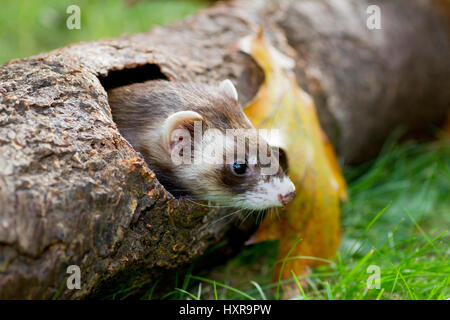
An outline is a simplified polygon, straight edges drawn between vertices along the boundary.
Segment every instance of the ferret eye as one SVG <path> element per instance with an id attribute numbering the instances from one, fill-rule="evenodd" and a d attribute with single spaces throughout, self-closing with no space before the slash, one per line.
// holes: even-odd
<path id="1" fill-rule="evenodd" d="M 236 175 L 241 175 L 245 174 L 245 173 L 247 169 L 247 165 L 244 163 L 234 163 L 233 166 L 233 170 Z"/>

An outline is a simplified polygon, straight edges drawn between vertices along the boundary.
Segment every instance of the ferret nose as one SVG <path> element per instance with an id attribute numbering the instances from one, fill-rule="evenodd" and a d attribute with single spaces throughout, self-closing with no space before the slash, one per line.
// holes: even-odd
<path id="1" fill-rule="evenodd" d="M 293 200 L 296 194 L 295 191 L 293 191 L 283 195 L 281 194 L 278 195 L 278 198 L 282 205 L 286 205 Z"/>

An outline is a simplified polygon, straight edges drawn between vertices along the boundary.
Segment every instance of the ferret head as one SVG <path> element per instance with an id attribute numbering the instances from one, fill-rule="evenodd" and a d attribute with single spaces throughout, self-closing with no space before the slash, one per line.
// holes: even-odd
<path id="1" fill-rule="evenodd" d="M 180 111 L 172 114 L 165 120 L 161 130 L 161 143 L 171 162 L 171 171 L 183 187 L 198 198 L 204 200 L 213 201 L 221 205 L 256 210 L 261 210 L 266 208 L 283 206 L 290 202 L 295 196 L 295 186 L 285 173 L 286 168 L 280 150 L 269 145 L 258 130 L 254 128 L 239 106 L 237 92 L 230 80 L 225 80 L 217 87 L 208 87 L 196 88 L 195 94 L 199 96 L 208 96 L 208 99 L 199 99 L 203 103 L 192 106 L 191 110 Z"/>

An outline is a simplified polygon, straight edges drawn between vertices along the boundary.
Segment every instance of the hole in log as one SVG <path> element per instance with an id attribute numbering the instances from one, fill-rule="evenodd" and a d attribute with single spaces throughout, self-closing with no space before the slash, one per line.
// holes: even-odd
<path id="1" fill-rule="evenodd" d="M 110 70 L 107 75 L 98 77 L 103 87 L 107 91 L 124 86 L 137 83 L 140 83 L 152 80 L 165 80 L 169 81 L 169 78 L 163 73 L 158 65 L 154 64 L 146 64 L 131 68 L 127 68 L 119 70 Z M 113 120 L 117 125 L 120 133 L 127 140 L 137 153 L 147 163 L 148 167 L 154 171 L 158 180 L 168 193 L 172 193 L 174 197 L 178 198 L 183 195 L 170 191 L 177 186 L 171 186 L 161 182 L 161 175 L 153 169 L 146 160 L 146 154 L 145 150 L 136 148 L 136 141 L 134 135 L 129 133 L 126 129 L 123 129 L 123 126 L 127 127 L 129 125 L 122 120 L 122 126 L 118 123 L 115 109 L 111 108 Z M 127 121 L 139 123 L 139 119 L 134 119 L 135 115 L 130 114 Z"/>
<path id="2" fill-rule="evenodd" d="M 114 70 L 109 72 L 107 76 L 100 76 L 99 79 L 103 87 L 108 90 L 130 84 L 143 82 L 151 80 L 169 80 L 161 71 L 160 67 L 155 64 L 145 64 L 131 68 L 127 68 L 119 70 Z"/>

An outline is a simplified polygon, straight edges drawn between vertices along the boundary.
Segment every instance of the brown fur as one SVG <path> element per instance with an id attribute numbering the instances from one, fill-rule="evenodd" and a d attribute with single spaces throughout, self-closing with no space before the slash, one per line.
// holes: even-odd
<path id="1" fill-rule="evenodd" d="M 204 193 L 212 194 L 211 199 L 216 193 L 218 198 L 225 194 L 230 197 L 251 190 L 261 178 L 259 172 L 258 165 L 249 165 L 249 175 L 242 177 L 234 175 L 230 166 L 225 164 L 219 165 L 202 173 L 201 179 L 192 179 L 188 181 L 177 175 L 177 171 L 160 140 L 148 138 L 148 132 L 158 132 L 164 122 L 170 115 L 180 111 L 190 110 L 199 113 L 203 118 L 203 132 L 208 128 L 215 128 L 223 132 L 227 129 L 249 129 L 253 128 L 235 99 L 224 94 L 218 86 L 213 86 L 157 80 L 129 85 L 108 91 L 109 103 L 112 110 L 113 118 L 122 134 L 138 152 L 142 154 L 149 166 L 155 173 L 159 181 L 171 192 L 176 195 L 194 194 L 198 195 Z M 281 168 L 278 175 L 283 175 Z M 257 139 L 256 135 L 250 139 Z"/>

